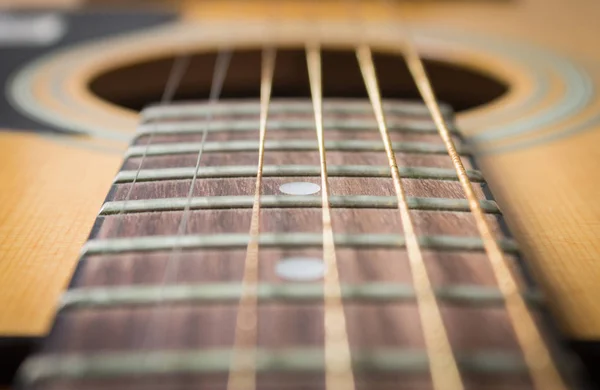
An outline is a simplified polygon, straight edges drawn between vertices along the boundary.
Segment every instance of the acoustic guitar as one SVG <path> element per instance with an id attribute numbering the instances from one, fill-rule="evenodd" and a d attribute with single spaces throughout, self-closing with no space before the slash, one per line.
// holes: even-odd
<path id="1" fill-rule="evenodd" d="M 192 0 L 171 2 L 70 1 L 40 2 L 44 10 L 16 2 L 0 14 L 0 77 L 4 86 L 0 109 L 0 350 L 3 381 L 21 389 L 378 389 L 592 389 L 600 360 L 600 189 L 597 178 L 600 161 L 600 55 L 598 47 L 600 4 L 597 0 L 237 1 Z"/>

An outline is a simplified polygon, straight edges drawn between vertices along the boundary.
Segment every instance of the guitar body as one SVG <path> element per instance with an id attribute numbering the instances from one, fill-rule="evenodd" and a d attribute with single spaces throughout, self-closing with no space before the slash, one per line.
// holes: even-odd
<path id="1" fill-rule="evenodd" d="M 248 61 L 237 66 L 240 96 L 248 94 L 245 85 L 253 81 L 243 76 L 265 42 L 294 51 L 310 36 L 325 36 L 332 50 L 350 50 L 363 38 L 381 52 L 398 53 L 401 48 L 399 31 L 385 27 L 393 18 L 388 9 L 376 2 L 361 2 L 359 13 L 338 2 L 285 3 L 234 1 L 182 1 L 175 9 L 154 9 L 136 14 L 116 7 L 109 12 L 94 14 L 68 9 L 61 12 L 69 28 L 63 37 L 49 46 L 0 46 L 0 53 L 13 61 L 2 69 L 5 93 L 0 120 L 0 276 L 0 335 L 8 340 L 43 337 L 50 329 L 59 298 L 71 279 L 78 257 L 116 175 L 139 121 L 138 102 L 158 101 L 165 82 L 167 67 L 161 60 L 185 51 L 200 53 L 191 63 L 202 67 L 202 53 L 213 53 L 224 45 L 246 50 Z M 475 164 L 480 169 L 533 276 L 545 296 L 555 324 L 565 339 L 583 347 L 589 359 L 594 359 L 594 342 L 600 338 L 600 267 L 596 261 L 600 256 L 600 189 L 594 179 L 600 164 L 600 71 L 596 37 L 600 36 L 600 3 L 593 0 L 516 0 L 512 1 L 451 1 L 399 2 L 396 7 L 430 69 L 439 70 L 439 80 L 454 74 L 454 80 L 439 83 L 441 98 L 459 109 L 454 118 L 465 142 L 472 146 Z M 210 75 L 199 75 L 183 85 L 182 97 L 207 99 Z M 307 28 L 306 20 L 319 20 L 316 28 Z M 484 94 L 469 86 L 477 84 L 488 89 Z M 194 96 L 194 90 L 204 91 L 202 96 Z M 362 35 L 361 27 L 372 33 Z"/>

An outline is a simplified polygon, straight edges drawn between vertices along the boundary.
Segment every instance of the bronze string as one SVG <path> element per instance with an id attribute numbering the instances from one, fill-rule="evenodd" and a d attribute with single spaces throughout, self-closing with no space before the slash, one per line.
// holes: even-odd
<path id="1" fill-rule="evenodd" d="M 505 305 L 521 348 L 532 379 L 536 388 L 540 390 L 565 390 L 566 386 L 554 362 L 539 330 L 522 296 L 509 264 L 495 239 L 492 231 L 474 191 L 453 141 L 440 109 L 434 92 L 421 59 L 407 31 L 403 35 L 405 46 L 405 57 L 410 72 L 425 103 L 428 108 L 453 164 L 462 187 L 468 200 L 471 212 L 475 219 L 478 231 L 483 241 L 485 250 L 490 261 L 499 287 L 505 301 Z"/>
<path id="2" fill-rule="evenodd" d="M 249 236 L 250 236 L 244 264 L 243 286 L 237 316 L 233 361 L 229 376 L 228 390 L 254 390 L 256 386 L 256 352 L 258 319 L 257 304 L 257 289 L 259 278 L 259 246 L 262 174 L 264 159 L 268 111 L 272 87 L 276 56 L 276 50 L 267 47 L 262 54 L 261 86 L 260 91 L 260 114 L 258 164 Z"/>
<path id="3" fill-rule="evenodd" d="M 458 368 L 448 338 L 443 321 L 424 261 L 407 202 L 406 192 L 403 186 L 394 152 L 385 119 L 377 78 L 370 48 L 365 45 L 358 47 L 356 52 L 360 67 L 385 148 L 397 197 L 398 206 L 404 233 L 417 304 L 426 346 L 434 389 L 452 389 L 460 390 L 464 389 Z"/>
<path id="4" fill-rule="evenodd" d="M 324 138 L 322 103 L 321 51 L 319 43 L 308 43 L 306 49 L 306 53 L 311 93 L 320 158 L 322 206 L 323 248 L 323 257 L 326 268 L 324 280 L 325 352 L 325 372 L 326 388 L 332 390 L 339 389 L 350 390 L 354 389 L 355 385 L 344 311 L 336 257 L 329 199 L 329 189 Z"/>

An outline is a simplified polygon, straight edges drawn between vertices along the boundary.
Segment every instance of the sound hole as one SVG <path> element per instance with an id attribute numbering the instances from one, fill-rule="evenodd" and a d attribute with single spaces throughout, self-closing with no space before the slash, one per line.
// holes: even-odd
<path id="1" fill-rule="evenodd" d="M 99 75 L 91 81 L 90 87 L 93 92 L 105 100 L 131 109 L 138 110 L 150 103 L 159 101 L 173 61 L 171 57 L 150 60 L 111 70 Z M 507 92 L 508 85 L 481 72 L 446 62 L 425 59 L 425 65 L 440 100 L 451 105 L 458 111 L 465 110 L 489 103 Z M 322 57 L 323 65 L 323 90 L 325 97 L 365 98 L 366 92 L 354 52 L 347 50 L 325 50 Z M 234 53 L 221 98 L 255 98 L 259 96 L 261 50 L 241 50 Z M 278 54 L 273 93 L 273 97 L 309 97 L 310 93 L 304 50 L 280 50 Z M 374 56 L 383 98 L 420 99 L 419 94 L 402 57 L 394 54 L 378 52 Z M 208 52 L 194 55 L 189 69 L 176 95 L 176 100 L 206 99 L 208 95 L 216 53 Z"/>

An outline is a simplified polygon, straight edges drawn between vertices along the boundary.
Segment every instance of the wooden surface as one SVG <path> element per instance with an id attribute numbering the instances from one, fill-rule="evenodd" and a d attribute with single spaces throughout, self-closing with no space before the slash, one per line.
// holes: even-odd
<path id="1" fill-rule="evenodd" d="M 61 311 L 43 353 L 89 353 L 149 350 L 229 349 L 234 347 L 234 331 L 238 300 L 224 302 L 145 305 L 118 307 L 75 307 Z M 219 250 L 186 250 L 179 255 L 169 251 L 137 252 L 84 256 L 71 289 L 127 287 L 182 284 L 239 283 L 243 276 L 245 249 L 232 248 Z M 423 350 L 425 346 L 415 302 L 374 302 L 349 298 L 344 301 L 351 350 L 393 348 Z M 522 356 L 508 316 L 503 306 L 463 304 L 441 301 L 440 307 L 454 353 L 460 356 L 495 350 Z M 260 303 L 258 311 L 258 347 L 268 349 L 322 348 L 325 335 L 322 300 L 294 303 L 282 300 Z M 392 283 L 412 283 L 406 249 L 373 249 L 337 248 L 341 284 Z M 462 285 L 493 288 L 497 286 L 491 267 L 481 251 L 424 250 L 424 260 L 434 288 Z M 92 239 L 177 235 L 183 211 L 162 211 L 99 216 Z M 333 208 L 332 221 L 335 234 L 395 234 L 403 231 L 400 216 L 394 210 Z M 196 235 L 231 233 L 248 234 L 252 209 L 242 208 L 191 211 L 185 234 Z M 322 233 L 321 208 L 295 208 L 268 208 L 261 211 L 260 233 Z M 469 212 L 412 211 L 416 234 L 478 237 L 475 221 Z M 292 282 L 275 273 L 276 265 L 286 258 L 297 257 L 323 258 L 322 249 L 318 247 L 276 248 L 259 249 L 259 283 L 270 283 L 283 288 Z M 330 177 L 331 195 L 395 196 L 392 178 L 352 177 Z M 196 182 L 193 196 L 251 196 L 255 177 L 202 179 Z M 186 198 L 191 179 L 135 183 L 130 200 Z M 403 179 L 407 195 L 440 198 L 465 198 L 458 181 Z M 466 387 L 483 388 L 492 382 L 497 388 L 532 389 L 527 376 L 522 374 L 478 375 L 462 371 Z M 303 388 L 308 380 L 312 389 L 325 389 L 321 374 L 303 375 L 301 379 L 266 372 L 259 377 L 258 388 Z M 385 153 L 328 151 L 327 166 L 344 165 L 386 166 Z M 200 167 L 255 165 L 258 157 L 255 152 L 215 153 L 202 154 Z M 307 164 L 318 165 L 318 151 L 265 151 L 265 165 Z M 146 156 L 141 169 L 158 169 L 195 166 L 196 153 L 162 157 Z M 452 168 L 447 156 L 397 153 L 398 162 L 403 166 Z M 162 376 L 161 385 L 210 383 L 215 388 L 225 387 L 227 376 L 209 374 L 201 377 Z M 396 375 L 377 373 L 356 371 L 357 381 L 370 389 L 398 385 Z M 287 196 L 279 190 L 281 184 L 292 182 L 320 182 L 318 177 L 264 177 L 263 195 Z M 325 133 L 326 140 L 380 140 L 380 133 L 374 128 L 358 132 L 331 130 Z M 267 129 L 267 140 L 302 139 L 315 141 L 316 135 L 313 129 L 292 131 Z M 256 132 L 225 132 L 208 134 L 207 142 L 255 139 Z M 405 376 L 401 388 L 433 388 L 427 374 L 413 374 L 407 381 Z M 440 143 L 438 136 L 392 133 L 391 140 Z M 131 184 L 115 184 L 107 201 L 127 200 Z M 45 389 L 62 382 L 65 387 L 93 388 L 94 380 L 50 382 Z M 161 136 L 160 143 L 190 142 L 190 136 Z M 134 376 L 123 381 L 130 387 L 149 386 L 148 382 Z M 497 237 L 503 237 L 496 215 L 486 215 Z M 325 120 L 360 117 L 355 113 L 325 114 Z M 129 158 L 123 170 L 138 169 L 140 158 Z M 484 199 L 481 183 L 474 187 L 479 198 Z M 143 136 L 135 142 L 144 146 L 149 140 Z M 318 279 L 307 283 L 321 287 L 322 280 Z M 276 115 L 280 119 L 293 120 L 285 115 Z M 471 168 L 468 159 L 463 159 L 467 168 Z M 400 118 L 390 114 L 389 120 Z M 425 117 L 422 123 L 432 123 Z"/>
<path id="2" fill-rule="evenodd" d="M 104 155 L 59 144 L 30 135 L 1 133 L 2 148 L 20 153 L 2 153 L 2 197 L 1 212 L 3 277 L 6 288 L 0 327 L 1 333 L 38 334 L 46 330 L 58 293 L 70 275 L 80 245 L 86 237 L 120 159 L 117 155 Z M 597 297 L 600 293 L 600 272 L 595 260 L 599 257 L 600 207 L 597 201 L 600 190 L 593 178 L 596 166 L 600 166 L 600 153 L 596 146 L 600 140 L 600 129 L 595 128 L 583 133 L 526 149 L 482 157 L 479 161 L 501 206 L 527 257 L 535 266 L 537 275 L 554 304 L 552 309 L 559 316 L 562 329 L 571 336 L 582 338 L 600 337 L 600 309 Z M 594 0 L 566 2 L 558 1 L 523 0 L 511 2 L 492 2 L 477 6 L 470 2 L 454 2 L 403 6 L 408 17 L 422 22 L 460 28 L 474 33 L 487 33 L 546 46 L 590 64 L 600 62 L 600 54 L 595 48 L 595 39 L 600 33 L 600 27 L 594 17 L 600 12 L 600 3 Z M 207 1 L 190 8 L 189 17 L 229 17 L 231 9 L 242 10 L 240 2 L 213 2 Z M 264 2 L 252 6 L 243 1 L 244 12 L 237 12 L 237 17 L 259 15 L 264 11 Z M 318 9 L 323 18 L 346 14 L 327 4 Z M 297 4 L 286 8 L 291 15 L 303 15 L 310 11 Z M 381 11 L 372 11 L 371 16 L 381 15 Z M 459 124 L 467 116 L 458 116 Z M 23 165 L 29 170 L 22 174 Z M 64 180 L 68 185 L 57 185 Z"/>
<path id="3" fill-rule="evenodd" d="M 0 297 L 4 308 L 0 314 L 2 334 L 11 335 L 39 335 L 46 330 L 53 315 L 59 294 L 69 279 L 73 265 L 81 246 L 88 236 L 94 217 L 119 166 L 120 157 L 102 154 L 85 149 L 80 149 L 32 134 L 0 132 L 0 162 L 2 179 L 0 183 L 0 243 L 1 248 L 0 279 L 6 287 L 1 290 Z"/>

